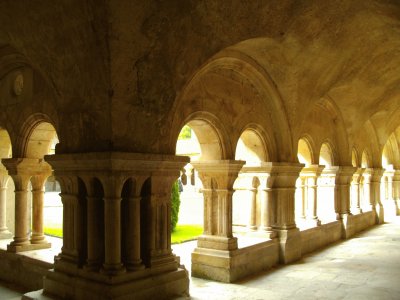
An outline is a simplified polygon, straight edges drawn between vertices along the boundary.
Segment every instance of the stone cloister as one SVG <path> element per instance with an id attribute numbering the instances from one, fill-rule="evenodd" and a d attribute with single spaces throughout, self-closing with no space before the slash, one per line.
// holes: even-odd
<path id="1" fill-rule="evenodd" d="M 1 1 L 0 7 L 0 238 L 6 242 L 6 249 L 0 249 L 1 279 L 39 290 L 35 295 L 66 299 L 156 299 L 190 295 L 188 268 L 193 276 L 230 283 L 276 266 L 297 261 L 304 255 L 342 239 L 348 239 L 366 228 L 389 221 L 400 212 L 400 4 L 391 0 L 305 1 L 121 1 L 73 1 Z M 184 266 L 171 249 L 171 187 L 177 178 L 197 173 L 202 183 L 204 230 L 192 255 L 191 266 Z M 50 176 L 60 183 L 63 208 L 63 247 L 50 267 L 23 260 L 27 251 L 42 251 L 52 246 L 44 234 L 43 207 L 44 185 Z M 176 155 L 177 136 L 186 124 L 198 137 L 200 156 Z"/>

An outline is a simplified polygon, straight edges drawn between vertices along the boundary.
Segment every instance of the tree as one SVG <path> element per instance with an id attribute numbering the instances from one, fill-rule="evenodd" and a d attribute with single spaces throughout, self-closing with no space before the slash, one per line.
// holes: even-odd
<path id="1" fill-rule="evenodd" d="M 175 231 L 174 230 L 178 222 L 179 209 L 180 205 L 180 200 L 179 185 L 178 180 L 173 184 L 171 192 L 171 231 Z"/>

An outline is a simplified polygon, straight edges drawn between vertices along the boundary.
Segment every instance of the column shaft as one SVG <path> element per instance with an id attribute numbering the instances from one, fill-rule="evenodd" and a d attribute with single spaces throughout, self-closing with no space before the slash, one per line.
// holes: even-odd
<path id="1" fill-rule="evenodd" d="M 126 231 L 128 236 L 124 237 L 126 240 L 126 249 L 125 265 L 128 270 L 133 271 L 145 268 L 144 267 L 140 255 L 140 251 L 141 247 L 140 242 L 140 203 L 141 197 L 129 197 L 128 200 L 128 208 L 127 229 Z"/>
<path id="2" fill-rule="evenodd" d="M 116 274 L 120 273 L 124 271 L 121 261 L 121 205 L 121 198 L 112 198 L 108 197 L 104 199 L 104 210 L 105 240 L 105 260 L 103 266 L 105 272 L 109 274 Z"/>

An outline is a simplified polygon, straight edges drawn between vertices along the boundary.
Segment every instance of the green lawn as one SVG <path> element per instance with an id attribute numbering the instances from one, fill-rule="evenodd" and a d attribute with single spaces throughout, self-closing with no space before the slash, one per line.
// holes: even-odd
<path id="1" fill-rule="evenodd" d="M 61 239 L 62 235 L 62 228 L 45 227 L 44 230 L 45 235 L 55 236 L 56 237 L 60 237 Z"/>
<path id="2" fill-rule="evenodd" d="M 171 236 L 171 240 L 172 244 L 180 243 L 196 239 L 199 235 L 201 235 L 203 231 L 203 227 L 200 225 L 182 225 L 178 224 L 175 229 Z M 62 237 L 62 228 L 55 228 L 45 227 L 44 231 L 46 235 L 49 235 L 58 237 Z"/>
<path id="3" fill-rule="evenodd" d="M 198 236 L 202 234 L 203 230 L 203 226 L 201 225 L 184 225 L 178 224 L 173 232 L 172 231 L 171 238 L 171 243 L 174 244 L 181 243 L 183 242 L 192 240 L 197 239 Z"/>

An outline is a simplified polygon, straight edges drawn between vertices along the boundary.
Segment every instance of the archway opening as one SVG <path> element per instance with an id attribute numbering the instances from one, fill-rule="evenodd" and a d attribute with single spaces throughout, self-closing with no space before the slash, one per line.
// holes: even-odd
<path id="1" fill-rule="evenodd" d="M 307 179 L 305 175 L 302 171 L 296 181 L 295 200 L 295 215 L 296 223 L 300 228 L 308 226 L 305 221 L 307 210 Z M 312 163 L 312 150 L 310 144 L 307 139 L 301 138 L 298 142 L 298 149 L 297 156 L 299 162 L 305 165 L 305 168 L 309 167 Z"/>
<path id="2" fill-rule="evenodd" d="M 59 182 L 55 178 L 52 173 L 51 167 L 47 164 L 48 170 L 44 170 L 41 176 L 33 176 L 31 179 L 31 187 L 32 193 L 30 198 L 31 200 L 31 221 L 32 235 L 40 235 L 42 230 L 45 235 L 56 237 L 62 237 L 63 209 L 60 194 L 61 191 Z M 56 145 L 59 141 L 58 136 L 54 127 L 51 123 L 43 121 L 35 125 L 32 129 L 25 145 L 25 157 L 29 159 L 36 159 L 43 160 L 45 155 L 51 155 L 55 154 Z M 36 203 L 35 196 L 36 191 L 44 191 L 43 203 Z M 43 183 L 41 177 L 46 178 Z M 38 218 L 41 214 L 42 220 Z"/>
<path id="3" fill-rule="evenodd" d="M 317 192 L 318 194 L 318 198 L 317 213 L 322 223 L 327 223 L 336 220 L 335 205 L 335 184 L 336 172 L 332 167 L 334 164 L 334 156 L 331 145 L 327 143 L 323 143 L 321 146 L 319 156 L 319 164 L 324 166 L 323 170 L 320 177 L 318 179 L 318 188 Z"/>
<path id="4" fill-rule="evenodd" d="M 235 182 L 234 187 L 235 192 L 233 195 L 233 213 L 232 217 L 233 229 L 235 233 L 245 233 L 257 230 L 261 224 L 261 196 L 259 191 L 260 185 L 259 175 L 256 171 L 256 168 L 261 166 L 261 162 L 268 160 L 265 145 L 261 136 L 255 129 L 245 129 L 241 135 L 236 146 L 235 159 L 245 161 L 245 168 L 243 168 Z"/>

